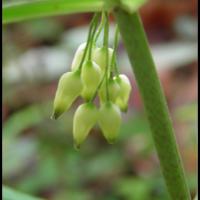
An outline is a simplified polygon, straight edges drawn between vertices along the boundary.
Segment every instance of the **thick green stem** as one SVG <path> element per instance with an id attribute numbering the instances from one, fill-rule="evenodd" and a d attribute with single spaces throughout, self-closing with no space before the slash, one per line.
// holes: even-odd
<path id="1" fill-rule="evenodd" d="M 158 155 L 160 162 L 161 167 L 165 180 L 165 181 L 172 200 L 190 200 L 190 194 L 186 182 L 183 168 L 179 153 L 177 147 L 176 141 L 165 98 L 164 97 L 159 80 L 148 44 L 145 33 L 143 29 L 142 23 L 138 14 L 136 13 L 130 14 L 123 10 L 117 8 L 114 12 L 125 46 L 127 50 L 128 54 L 136 79 L 143 101 L 146 113 L 149 121 L 152 134 Z"/>

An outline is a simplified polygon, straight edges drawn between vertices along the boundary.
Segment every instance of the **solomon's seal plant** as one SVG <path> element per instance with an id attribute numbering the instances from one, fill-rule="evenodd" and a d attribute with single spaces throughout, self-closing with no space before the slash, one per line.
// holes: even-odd
<path id="1" fill-rule="evenodd" d="M 56 119 L 69 108 L 79 95 L 86 102 L 79 106 L 74 115 L 73 124 L 73 134 L 75 147 L 78 149 L 87 137 L 90 131 L 95 124 L 98 124 L 101 129 L 104 136 L 109 143 L 114 143 L 116 140 L 119 132 L 121 121 L 121 111 L 127 111 L 129 97 L 131 90 L 131 85 L 129 79 L 123 74 L 119 74 L 119 73 L 116 61 L 116 52 L 118 44 L 118 29 L 116 25 L 114 46 L 113 49 L 108 46 L 109 24 L 108 13 L 102 12 L 101 22 L 98 27 L 100 17 L 99 13 L 95 14 L 91 22 L 89 30 L 87 42 L 80 44 L 73 59 L 71 67 L 71 72 L 67 72 L 62 75 L 59 81 L 55 97 L 52 118 Z M 98 37 L 102 30 L 104 31 L 103 46 L 98 46 L 96 44 Z M 100 102 L 99 108 L 94 104 L 94 100 L 98 95 Z"/>
<path id="2" fill-rule="evenodd" d="M 65 73 L 59 80 L 58 86 L 55 97 L 52 118 L 57 118 L 70 107 L 78 96 L 82 97 L 85 102 L 76 111 L 74 117 L 73 130 L 74 140 L 77 147 L 85 140 L 91 129 L 97 123 L 99 125 L 105 138 L 111 143 L 116 140 L 121 120 L 120 112 L 126 112 L 131 88 L 130 83 L 126 76 L 119 74 L 116 61 L 116 52 L 118 37 L 118 29 L 116 29 L 115 40 L 113 49 L 108 47 L 108 12 L 113 14 L 117 24 L 132 67 L 133 72 L 141 95 L 155 145 L 167 188 L 172 200 L 189 200 L 191 199 L 184 172 L 179 151 L 177 147 L 176 140 L 166 101 L 162 89 L 143 26 L 138 10 L 146 0 L 55 0 L 38 0 L 36 1 L 23 1 L 18 3 L 10 2 L 3 5 L 3 24 L 7 24 L 44 16 L 52 16 L 62 14 L 69 14 L 81 12 L 103 12 L 101 19 L 99 13 L 95 14 L 91 22 L 87 41 L 80 45 L 74 56 L 70 72 Z M 102 30 L 104 30 L 104 36 L 103 45 L 97 47 L 96 43 Z M 98 96 L 100 101 L 98 106 L 94 104 L 94 99 Z"/>

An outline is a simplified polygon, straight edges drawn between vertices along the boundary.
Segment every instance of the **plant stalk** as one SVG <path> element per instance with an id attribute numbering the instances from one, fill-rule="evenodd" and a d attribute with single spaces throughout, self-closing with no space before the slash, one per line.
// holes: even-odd
<path id="1" fill-rule="evenodd" d="M 117 25 L 116 24 L 115 31 L 114 40 L 113 53 L 111 59 L 111 71 L 113 71 L 113 69 L 114 69 L 118 77 L 119 74 L 119 71 L 117 66 L 116 59 L 117 50 L 119 39 L 119 30 Z"/>
<path id="2" fill-rule="evenodd" d="M 96 45 L 96 43 L 103 28 L 105 24 L 105 14 L 106 13 L 102 12 L 101 21 L 97 31 L 94 38 L 94 42 Z"/>
<path id="3" fill-rule="evenodd" d="M 118 26 L 131 63 L 132 67 L 143 101 L 145 109 L 150 126 L 153 138 L 157 152 L 160 162 L 161 168 L 169 194 L 173 200 L 191 200 L 190 195 L 185 176 L 180 156 L 178 150 L 177 146 L 174 132 L 167 105 L 161 86 L 155 67 L 145 33 L 138 13 L 137 12 L 130 14 L 120 8 L 115 8 L 114 13 Z"/>
<path id="4" fill-rule="evenodd" d="M 106 78 L 105 76 L 106 80 L 106 98 L 108 102 L 109 99 L 108 85 L 108 81 L 109 75 L 108 77 L 109 71 L 109 65 L 108 50 L 108 46 L 109 30 L 109 19 L 108 14 L 109 13 L 105 12 L 105 20 L 104 33 L 104 37 L 103 46 L 106 50 L 106 70 L 105 68 Z"/>
<path id="5" fill-rule="evenodd" d="M 97 20 L 98 20 L 99 14 L 100 13 L 96 13 L 96 15 L 95 13 L 90 23 L 89 31 L 88 33 L 86 46 L 84 51 L 83 56 L 79 65 L 78 70 L 81 70 L 83 64 L 85 60 L 88 50 L 90 46 L 90 38 L 91 40 L 93 29 L 96 27 L 94 27 Z"/>

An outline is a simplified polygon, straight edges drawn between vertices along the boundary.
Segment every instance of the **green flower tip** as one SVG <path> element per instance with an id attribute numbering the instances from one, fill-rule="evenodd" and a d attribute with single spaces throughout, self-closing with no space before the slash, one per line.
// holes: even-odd
<path id="1" fill-rule="evenodd" d="M 125 113 L 127 113 L 128 109 L 128 106 L 124 106 L 126 107 L 121 108 L 121 111 Z"/>
<path id="2" fill-rule="evenodd" d="M 60 116 L 60 115 L 63 113 L 58 111 L 56 112 L 57 111 L 53 112 L 53 113 L 50 118 L 53 120 L 57 120 Z"/>
<path id="3" fill-rule="evenodd" d="M 74 143 L 74 149 L 77 151 L 81 150 L 80 149 L 80 144 L 79 144 L 75 142 Z"/>
<path id="4" fill-rule="evenodd" d="M 116 143 L 117 139 L 115 138 L 111 139 L 107 139 L 107 141 L 109 144 L 113 144 Z"/>

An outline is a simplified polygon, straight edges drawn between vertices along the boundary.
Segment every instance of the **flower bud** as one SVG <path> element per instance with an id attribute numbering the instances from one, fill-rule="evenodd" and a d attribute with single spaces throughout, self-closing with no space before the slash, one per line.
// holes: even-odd
<path id="1" fill-rule="evenodd" d="M 119 107 L 122 111 L 126 112 L 128 107 L 128 102 L 131 90 L 131 85 L 129 80 L 127 76 L 122 74 L 121 74 L 118 76 L 114 77 L 114 80 L 118 83 L 119 87 L 119 90 L 118 95 L 115 102 Z"/>
<path id="2" fill-rule="evenodd" d="M 75 145 L 78 149 L 80 146 L 84 141 L 88 135 L 91 129 L 96 123 L 98 119 L 98 111 L 96 107 L 93 103 L 86 103 L 79 106 L 75 113 L 73 121 L 73 134 Z"/>
<path id="3" fill-rule="evenodd" d="M 80 64 L 83 57 L 84 51 L 86 47 L 86 43 L 81 43 L 83 44 L 79 45 L 78 49 L 77 49 L 72 62 L 71 69 L 73 71 L 77 70 Z"/>
<path id="4" fill-rule="evenodd" d="M 100 82 L 102 77 L 102 73 L 100 68 L 95 62 L 89 61 L 85 61 L 82 67 L 81 77 L 84 85 L 84 89 L 82 93 L 83 98 L 89 100 L 94 94 Z"/>
<path id="5" fill-rule="evenodd" d="M 107 63 L 106 62 L 106 54 L 107 52 L 106 47 L 100 47 L 102 48 L 98 48 L 94 49 L 92 57 L 93 61 L 97 63 L 100 67 L 103 70 L 101 71 L 105 71 Z M 108 65 L 110 66 L 112 56 L 113 50 L 114 49 L 108 48 Z"/>
<path id="6" fill-rule="evenodd" d="M 108 81 L 108 90 L 110 102 L 111 100 L 114 103 L 118 94 L 120 88 L 119 87 L 118 83 L 112 78 L 111 77 Z M 106 81 L 105 79 L 99 91 L 99 94 L 98 92 L 101 102 L 105 102 L 106 100 Z"/>
<path id="7" fill-rule="evenodd" d="M 99 125 L 102 131 L 104 136 L 110 144 L 114 143 L 117 138 L 119 130 L 121 123 L 121 115 L 120 110 L 116 105 L 109 101 L 108 101 L 102 105 L 99 112 Z"/>
<path id="8" fill-rule="evenodd" d="M 81 91 L 81 96 L 85 101 L 89 101 L 93 96 L 95 92 L 94 89 L 86 88 L 88 87 L 84 86 L 82 92 Z"/>
<path id="9" fill-rule="evenodd" d="M 52 118 L 56 119 L 65 111 L 70 107 L 73 102 L 81 93 L 83 86 L 82 81 L 80 75 L 80 71 L 75 71 L 77 72 L 68 72 L 63 74 L 60 79 L 58 85 L 54 101 L 53 109 L 53 113 Z"/>

